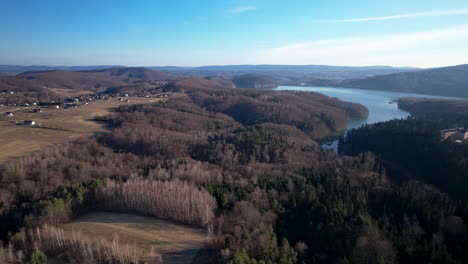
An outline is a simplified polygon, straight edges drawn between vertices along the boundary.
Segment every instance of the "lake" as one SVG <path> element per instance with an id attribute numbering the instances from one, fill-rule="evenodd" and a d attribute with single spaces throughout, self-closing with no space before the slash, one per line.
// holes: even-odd
<path id="1" fill-rule="evenodd" d="M 383 91 L 370 90 L 346 88 L 316 87 L 292 86 L 280 86 L 274 89 L 275 90 L 307 91 L 320 93 L 331 97 L 335 97 L 342 100 L 361 104 L 368 108 L 369 114 L 367 118 L 363 119 L 356 119 L 348 121 L 347 130 L 357 128 L 365 124 L 371 124 L 388 120 L 405 118 L 411 115 L 408 112 L 398 109 L 398 104 L 393 100 L 403 97 L 443 98 L 449 98 L 449 97 L 425 95 L 423 94 L 407 93 Z M 322 149 L 332 149 L 337 150 L 338 141 L 336 140 L 322 145 Z"/>

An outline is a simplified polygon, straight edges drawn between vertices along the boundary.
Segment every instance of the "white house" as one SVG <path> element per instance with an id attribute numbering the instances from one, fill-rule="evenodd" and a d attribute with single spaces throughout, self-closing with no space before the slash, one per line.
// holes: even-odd
<path id="1" fill-rule="evenodd" d="M 36 122 L 32 120 L 25 120 L 23 123 L 23 125 L 28 125 L 29 126 L 36 125 Z"/>

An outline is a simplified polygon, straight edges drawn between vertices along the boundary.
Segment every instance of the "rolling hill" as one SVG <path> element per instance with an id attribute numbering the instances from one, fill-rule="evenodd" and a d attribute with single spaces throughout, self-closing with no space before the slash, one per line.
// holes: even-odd
<path id="1" fill-rule="evenodd" d="M 459 97 L 468 98 L 468 63 L 467 65 L 463 65 L 426 70 L 414 72 L 404 72 L 387 75 L 371 77 L 360 80 L 351 81 L 344 84 L 347 87 L 378 90 L 405 92 L 419 93 L 435 95 Z"/>
<path id="2" fill-rule="evenodd" d="M 256 74 L 244 74 L 246 75 L 241 75 L 233 77 L 233 82 L 237 87 L 242 88 L 252 88 L 256 89 L 260 88 L 273 88 L 278 86 L 278 81 L 277 81 L 273 78 L 268 76 Z"/>
<path id="3" fill-rule="evenodd" d="M 48 101 L 65 96 L 75 96 L 81 94 L 107 92 L 118 92 L 123 89 L 142 90 L 147 90 L 158 85 L 159 81 L 175 80 L 176 78 L 162 72 L 144 68 L 112 68 L 110 69 L 102 69 L 87 71 L 69 71 L 61 70 L 39 71 L 24 72 L 16 76 L 0 76 L 0 92 L 4 92 L 7 94 L 0 98 L 1 103 L 19 103 L 35 101 Z"/>
<path id="4" fill-rule="evenodd" d="M 419 117 L 423 117 L 427 116 L 434 117 L 448 114 L 452 115 L 459 114 L 468 114 L 468 100 L 456 99 L 429 98 L 422 98 L 406 97 L 398 99 L 398 106 L 399 108 L 409 112 L 414 116 Z"/>
<path id="5" fill-rule="evenodd" d="M 164 67 L 151 67 L 149 68 L 167 72 L 185 71 L 202 72 L 232 72 L 243 73 L 250 72 L 248 73 L 257 72 L 292 72 L 310 74 L 336 72 L 351 72 L 371 74 L 387 74 L 393 72 L 407 71 L 420 70 L 417 68 L 405 67 L 375 66 L 356 67 L 346 66 L 313 65 L 222 65 L 218 66 L 185 67 L 176 67 L 172 66 Z"/>
<path id="6" fill-rule="evenodd" d="M 37 65 L 31 66 L 9 65 L 0 65 L 0 73 L 3 73 L 7 75 L 16 75 L 24 72 L 33 71 L 42 71 L 59 70 L 76 71 L 80 71 L 100 69 L 107 69 L 111 68 L 126 67 L 119 65 L 107 65 L 85 66 L 55 66 Z"/>
<path id="7" fill-rule="evenodd" d="M 122 86 L 131 83 L 172 80 L 175 78 L 165 73 L 145 68 L 113 68 L 109 69 L 105 69 L 86 71 L 68 71 L 62 70 L 36 71 L 24 72 L 17 76 L 0 77 L 0 87 L 4 90 L 25 90 L 51 88 L 79 90 L 96 91 L 102 91 L 110 87 Z"/>
<path id="8" fill-rule="evenodd" d="M 348 80 L 360 79 L 372 76 L 390 74 L 400 72 L 416 71 L 421 69 L 407 67 L 397 68 L 386 66 L 352 67 L 340 66 L 311 65 L 226 65 L 222 66 L 181 67 L 170 66 L 164 67 L 151 67 L 149 68 L 169 73 L 173 75 L 182 76 L 199 76 L 204 77 L 216 75 L 226 78 L 234 78 L 239 75 L 252 74 L 257 74 L 273 78 L 277 81 L 279 85 L 305 85 L 339 84 L 342 82 Z"/>

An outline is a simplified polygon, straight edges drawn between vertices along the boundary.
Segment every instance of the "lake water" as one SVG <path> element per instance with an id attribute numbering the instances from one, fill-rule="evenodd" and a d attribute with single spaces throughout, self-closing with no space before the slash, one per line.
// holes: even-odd
<path id="1" fill-rule="evenodd" d="M 368 109 L 369 113 L 368 117 L 364 119 L 359 119 L 351 120 L 348 124 L 347 129 L 357 128 L 365 124 L 369 124 L 396 119 L 406 118 L 411 114 L 398 108 L 397 103 L 393 100 L 403 97 L 441 98 L 448 98 L 450 97 L 434 96 L 421 94 L 392 92 L 346 88 L 314 87 L 292 86 L 280 86 L 274 89 L 277 90 L 307 91 L 320 93 L 331 97 L 335 97 L 341 100 L 358 103 L 364 106 Z M 338 140 L 322 144 L 322 149 L 332 149 L 337 150 Z"/>

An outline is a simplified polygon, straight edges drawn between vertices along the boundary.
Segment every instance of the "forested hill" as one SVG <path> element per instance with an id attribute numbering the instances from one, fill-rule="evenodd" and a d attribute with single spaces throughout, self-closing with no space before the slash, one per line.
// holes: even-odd
<path id="1" fill-rule="evenodd" d="M 468 127 L 468 117 L 467 113 L 452 112 L 439 115 L 428 115 L 423 118 L 409 118 L 405 120 L 394 120 L 365 126 L 349 131 L 346 137 L 340 139 L 340 150 L 348 155 L 358 155 L 362 153 L 373 152 L 379 157 L 379 161 L 385 166 L 387 178 L 401 187 L 389 193 L 382 193 L 375 195 L 389 203 L 378 203 L 375 208 L 383 217 L 380 224 L 394 240 L 394 245 L 401 253 L 398 259 L 399 263 L 467 263 L 468 230 L 466 225 L 468 218 L 468 145 L 466 141 L 459 143 L 449 139 L 442 140 L 440 130 L 445 128 L 460 127 Z M 388 224 L 393 221 L 401 222 L 399 225 Z M 402 230 L 399 235 L 397 230 Z M 398 208 L 398 204 L 404 207 Z"/>
<path id="2" fill-rule="evenodd" d="M 242 88 L 252 88 L 256 89 L 273 88 L 278 86 L 278 81 L 277 81 L 273 78 L 268 76 L 257 74 L 244 74 L 246 75 L 241 75 L 233 77 L 233 82 L 237 87 Z"/>
<path id="3" fill-rule="evenodd" d="M 0 97 L 0 102 L 4 104 L 18 104 L 22 103 L 49 100 L 59 100 L 63 95 L 76 94 L 88 94 L 104 92 L 114 92 L 124 88 L 130 88 L 136 90 L 148 89 L 155 86 L 161 81 L 170 81 L 179 79 L 166 73 L 139 67 L 132 67 L 130 68 L 121 68 L 97 69 L 86 71 L 77 71 L 57 70 L 24 72 L 16 76 L 0 76 L 0 91 L 6 94 Z"/>
<path id="4" fill-rule="evenodd" d="M 398 106 L 399 108 L 409 112 L 414 116 L 419 117 L 431 116 L 452 115 L 457 116 L 461 114 L 468 114 L 468 100 L 457 99 L 421 98 L 406 97 L 398 99 Z"/>
<path id="5" fill-rule="evenodd" d="M 410 72 L 402 72 L 388 75 L 376 76 L 359 80 L 351 81 L 344 84 L 345 86 L 355 88 L 390 91 L 407 92 L 435 95 L 459 97 L 468 98 L 468 65 L 461 65 L 457 66 Z"/>

